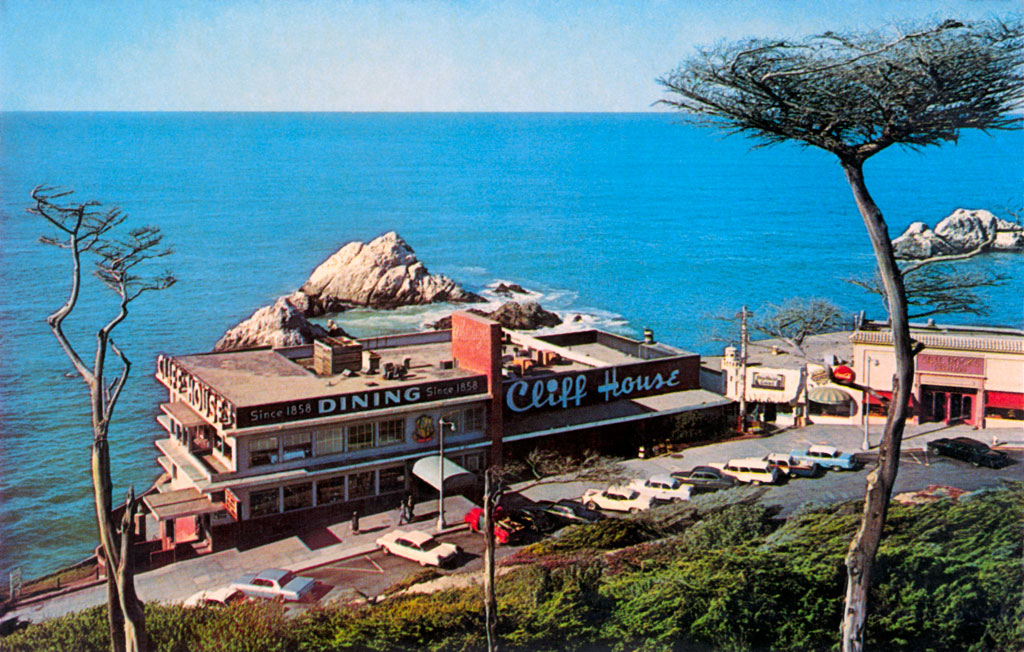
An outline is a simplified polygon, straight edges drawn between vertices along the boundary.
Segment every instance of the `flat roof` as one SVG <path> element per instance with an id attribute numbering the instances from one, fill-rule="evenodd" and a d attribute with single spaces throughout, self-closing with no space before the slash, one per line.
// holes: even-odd
<path id="1" fill-rule="evenodd" d="M 822 364 L 827 355 L 833 355 L 842 363 L 850 363 L 853 354 L 852 331 L 835 332 L 808 336 L 801 345 L 807 357 L 801 357 L 792 352 L 792 347 L 779 339 L 755 340 L 748 342 L 747 357 L 748 366 L 754 365 L 779 369 L 801 369 L 809 362 Z M 722 369 L 723 356 L 709 356 L 701 359 L 703 367 L 717 371 Z"/>
<path id="2" fill-rule="evenodd" d="M 371 350 L 380 355 L 380 370 L 387 362 L 400 366 L 407 356 L 411 361 L 408 374 L 402 379 L 385 380 L 382 373 L 368 374 L 357 372 L 350 376 L 341 374 L 319 376 L 299 363 L 306 358 L 291 359 L 278 350 L 261 349 L 179 356 L 172 358 L 184 369 L 203 381 L 237 407 L 256 406 L 269 403 L 314 398 L 375 389 L 399 388 L 429 382 L 478 376 L 480 373 L 457 368 L 440 369 L 440 361 L 452 359 L 450 342 L 443 342 L 383 348 Z"/>

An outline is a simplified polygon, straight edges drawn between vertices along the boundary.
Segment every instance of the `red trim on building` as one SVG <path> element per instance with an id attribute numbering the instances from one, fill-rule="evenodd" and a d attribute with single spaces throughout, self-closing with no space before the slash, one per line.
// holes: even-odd
<path id="1" fill-rule="evenodd" d="M 491 402 L 488 412 L 488 429 L 492 443 L 489 453 L 488 465 L 498 465 L 502 463 L 503 424 L 501 350 L 503 333 L 501 325 L 495 321 L 466 312 L 460 311 L 452 314 L 452 356 L 460 368 L 483 373 L 487 376 Z"/>
<path id="2" fill-rule="evenodd" d="M 1024 394 L 1020 393 L 1001 392 L 993 391 L 986 391 L 985 395 L 986 401 L 986 407 L 1013 409 L 1024 409 Z"/>

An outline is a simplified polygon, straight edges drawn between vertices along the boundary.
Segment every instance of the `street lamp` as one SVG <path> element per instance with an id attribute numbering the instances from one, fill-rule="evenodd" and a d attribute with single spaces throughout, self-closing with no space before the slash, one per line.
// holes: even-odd
<path id="1" fill-rule="evenodd" d="M 446 527 L 444 515 L 444 483 L 445 479 L 444 470 L 444 432 L 446 427 L 450 427 L 454 433 L 455 429 L 455 422 L 441 417 L 438 422 L 439 428 L 439 473 L 440 477 L 439 482 L 439 514 L 436 528 L 439 533 Z"/>
<path id="2" fill-rule="evenodd" d="M 864 438 L 862 444 L 862 450 L 866 451 L 870 449 L 869 437 L 870 395 L 870 369 L 872 365 L 876 366 L 880 363 L 877 359 L 873 359 L 869 354 L 865 353 L 864 359 L 865 363 L 865 374 L 864 385 L 866 389 L 863 412 L 862 416 L 864 425 Z"/>

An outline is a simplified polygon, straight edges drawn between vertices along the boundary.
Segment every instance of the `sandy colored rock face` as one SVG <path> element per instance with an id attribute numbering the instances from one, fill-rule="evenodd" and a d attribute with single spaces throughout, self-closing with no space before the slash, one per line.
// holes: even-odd
<path id="1" fill-rule="evenodd" d="M 416 305 L 439 302 L 476 302 L 482 299 L 458 286 L 454 281 L 442 275 L 432 275 L 416 257 L 410 246 L 393 230 L 367 243 L 352 242 L 344 246 L 315 269 L 300 291 L 308 297 L 307 315 L 314 316 L 355 306 L 387 309 L 407 305 Z"/>
<path id="2" fill-rule="evenodd" d="M 328 335 L 344 335 L 341 329 L 329 331 L 321 326 L 309 322 L 303 311 L 293 304 L 290 296 L 281 296 L 274 304 L 259 309 L 249 318 L 228 331 L 215 345 L 214 351 L 224 351 L 265 346 L 279 347 L 305 345 Z"/>

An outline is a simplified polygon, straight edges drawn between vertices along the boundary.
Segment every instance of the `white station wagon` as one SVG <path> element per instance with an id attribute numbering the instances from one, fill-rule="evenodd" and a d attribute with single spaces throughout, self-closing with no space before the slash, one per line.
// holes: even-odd
<path id="1" fill-rule="evenodd" d="M 586 490 L 581 500 L 588 509 L 603 509 L 613 511 L 619 511 L 635 513 L 649 509 L 653 506 L 654 500 L 653 496 L 642 494 L 632 487 L 610 487 L 606 490 L 590 489 Z"/>
<path id="2" fill-rule="evenodd" d="M 672 502 L 677 502 L 689 500 L 691 493 L 691 486 L 678 479 L 666 474 L 656 474 L 647 479 L 635 479 L 631 481 L 629 486 L 642 494 L 650 495 L 657 500 Z"/>
<path id="3" fill-rule="evenodd" d="M 740 458 L 731 460 L 727 464 L 713 463 L 709 465 L 735 478 L 741 482 L 753 484 L 779 484 L 783 475 L 766 460 L 761 458 Z"/>
<path id="4" fill-rule="evenodd" d="M 426 532 L 415 530 L 394 530 L 376 539 L 376 544 L 387 553 L 406 558 L 423 565 L 445 566 L 454 563 L 460 551 L 459 547 L 450 543 L 442 543 Z"/>

